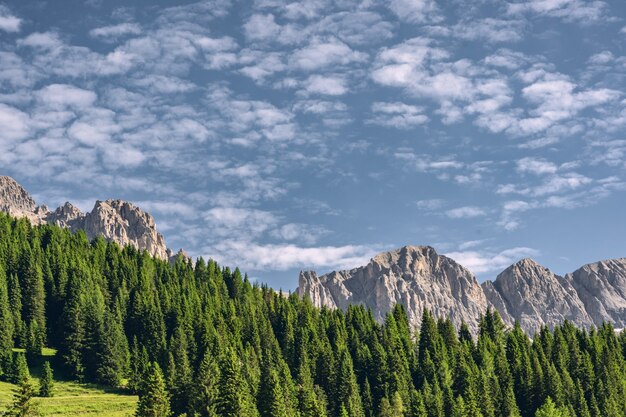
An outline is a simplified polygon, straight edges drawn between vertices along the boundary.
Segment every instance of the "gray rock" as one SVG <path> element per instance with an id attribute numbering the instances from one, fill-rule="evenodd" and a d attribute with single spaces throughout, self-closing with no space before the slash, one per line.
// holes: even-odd
<path id="1" fill-rule="evenodd" d="M 607 260 L 585 265 L 574 272 L 566 275 L 566 279 L 571 281 L 587 311 L 592 318 L 595 325 L 599 326 L 602 322 L 612 322 L 616 328 L 626 328 L 626 258 Z"/>
<path id="2" fill-rule="evenodd" d="M 495 282 L 491 283 L 485 282 L 482 287 L 490 303 L 497 309 L 508 324 L 518 321 L 525 332 L 532 335 L 543 325 L 553 328 L 567 319 L 582 327 L 589 327 L 594 323 L 570 280 L 556 275 L 531 259 L 523 259 L 509 267 L 497 276 Z"/>
<path id="3" fill-rule="evenodd" d="M 71 229 L 73 231 L 84 230 L 88 238 L 92 239 L 97 236 L 102 236 L 107 240 L 116 242 L 122 246 L 131 245 L 140 250 L 147 250 L 150 254 L 165 260 L 172 258 L 172 253 L 166 246 L 163 236 L 157 231 L 154 218 L 131 203 L 121 200 L 115 200 L 97 201 L 92 211 L 88 213 L 84 213 L 68 202 L 50 213 L 46 206 L 37 207 L 35 201 L 25 189 L 10 177 L 2 176 L 0 180 L 0 211 L 6 212 L 17 217 L 26 217 L 34 224 L 52 224 Z"/>
<path id="4" fill-rule="evenodd" d="M 48 210 L 45 206 L 37 207 L 35 201 L 27 191 L 18 183 L 13 178 L 6 176 L 0 176 L 0 211 L 8 213 L 16 217 L 26 217 L 34 224 L 42 224 L 46 215 Z"/>
<path id="5" fill-rule="evenodd" d="M 456 326 L 465 321 L 473 332 L 477 332 L 480 315 L 487 309 L 487 301 L 481 288 L 472 273 L 451 259 L 438 254 L 431 246 L 408 246 L 397 250 L 376 255 L 366 266 L 346 271 L 333 272 L 318 277 L 315 272 L 301 272 L 297 291 L 299 295 L 307 295 L 314 305 L 345 309 L 349 304 L 362 304 L 372 309 L 376 320 L 382 320 L 395 304 L 400 303 L 405 307 L 411 324 L 415 327 L 419 327 L 423 308 L 429 309 L 436 317 L 449 317 Z"/>

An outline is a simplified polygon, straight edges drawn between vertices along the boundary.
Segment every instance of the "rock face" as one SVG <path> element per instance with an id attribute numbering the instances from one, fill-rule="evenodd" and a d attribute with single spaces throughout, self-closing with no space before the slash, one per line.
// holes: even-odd
<path id="1" fill-rule="evenodd" d="M 545 325 L 552 328 L 566 320 L 571 321 L 582 327 L 588 327 L 595 323 L 587 312 L 584 305 L 570 280 L 556 275 L 549 270 L 530 259 L 523 259 L 509 267 L 497 276 L 495 282 L 486 281 L 483 285 L 483 289 L 488 300 L 500 313 L 506 323 L 511 324 L 518 321 L 523 329 L 530 334 L 534 334 L 541 326 Z"/>
<path id="2" fill-rule="evenodd" d="M 50 213 L 45 206 L 37 207 L 35 202 L 28 192 L 11 177 L 0 177 L 0 210 L 17 217 L 26 217 L 34 224 L 48 223 L 68 228 L 73 231 L 84 230 L 88 238 L 92 239 L 97 236 L 101 236 L 122 246 L 131 245 L 141 250 L 146 250 L 152 255 L 165 260 L 172 258 L 172 253 L 166 246 L 163 236 L 157 231 L 154 218 L 129 202 L 118 200 L 97 201 L 92 211 L 88 213 L 84 213 L 68 202 Z"/>
<path id="3" fill-rule="evenodd" d="M 45 206 L 37 207 L 35 201 L 25 189 L 11 177 L 5 176 L 0 176 L 0 211 L 8 213 L 16 217 L 26 217 L 34 224 L 41 224 L 48 211 Z"/>
<path id="4" fill-rule="evenodd" d="M 626 328 L 626 258 L 602 261 L 584 266 L 570 274 L 559 276 L 530 259 L 523 259 L 507 268 L 493 281 L 486 281 L 480 286 L 469 271 L 451 259 L 437 254 L 433 248 L 411 246 L 377 255 L 366 266 L 347 271 L 333 272 L 320 276 L 311 271 L 300 272 L 298 293 L 310 297 L 314 305 L 345 309 L 350 304 L 363 304 L 372 309 L 377 320 L 383 320 L 386 313 L 397 303 L 404 304 L 413 327 L 419 326 L 423 307 L 429 309 L 438 317 L 450 317 L 457 326 L 464 320 L 473 332 L 477 332 L 480 316 L 489 307 L 498 311 L 506 325 L 511 326 L 518 321 L 524 331 L 532 335 L 544 325 L 553 328 L 567 319 L 580 327 L 589 328 L 609 321 L 617 328 Z"/>
<path id="5" fill-rule="evenodd" d="M 603 322 L 611 322 L 618 328 L 626 328 L 626 257 L 621 259 L 607 260 L 585 265 L 571 274 L 567 274 L 565 278 L 571 281 L 586 309 L 596 325 L 600 325 Z"/>
<path id="6" fill-rule="evenodd" d="M 300 272 L 298 294 L 310 296 L 314 305 L 345 309 L 350 304 L 363 304 L 372 309 L 376 318 L 381 321 L 397 302 L 403 304 L 406 308 L 411 325 L 419 326 L 423 309 L 427 308 L 436 316 L 450 318 L 454 324 L 459 325 L 464 320 L 472 331 L 476 331 L 480 315 L 487 309 L 487 302 L 483 291 L 472 273 L 451 259 L 438 254 L 431 246 L 408 246 L 397 250 L 380 254 L 375 257 L 365 266 L 346 271 L 333 272 L 319 277 L 315 272 Z"/>

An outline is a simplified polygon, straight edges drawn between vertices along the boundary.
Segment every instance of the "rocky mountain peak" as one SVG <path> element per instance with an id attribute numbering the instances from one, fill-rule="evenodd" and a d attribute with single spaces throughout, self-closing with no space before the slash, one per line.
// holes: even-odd
<path id="1" fill-rule="evenodd" d="M 0 176 L 0 211 L 6 212 L 17 217 L 26 217 L 35 224 L 40 224 L 42 221 L 42 217 L 46 215 L 47 209 L 38 208 L 35 201 L 29 193 L 18 183 L 13 178 L 6 176 Z"/>
<path id="2" fill-rule="evenodd" d="M 507 323 L 518 321 L 523 329 L 530 334 L 535 333 L 543 324 L 551 328 L 567 320 L 573 321 L 587 327 L 594 323 L 591 319 L 571 282 L 555 274 L 545 267 L 528 258 L 517 262 L 500 273 L 492 284 L 483 283 L 483 288 L 490 303 L 500 310 L 501 315 Z"/>
<path id="3" fill-rule="evenodd" d="M 18 217 L 26 217 L 34 224 L 48 223 L 68 228 L 74 231 L 83 229 L 89 239 L 100 236 L 124 246 L 129 244 L 141 250 L 147 250 L 150 254 L 166 260 L 172 256 L 171 252 L 166 246 L 163 236 L 157 231 L 154 218 L 131 203 L 123 200 L 113 199 L 96 202 L 92 211 L 87 213 L 82 212 L 72 204 L 68 202 L 51 212 L 44 206 L 37 206 L 34 200 L 22 186 L 10 177 L 2 176 L 0 180 L 0 210 Z"/>
<path id="4" fill-rule="evenodd" d="M 480 315 L 487 308 L 487 302 L 483 291 L 472 273 L 451 259 L 438 254 L 431 246 L 406 246 L 399 249 L 381 253 L 373 257 L 367 265 L 347 271 L 337 271 L 319 276 L 313 271 L 301 271 L 297 293 L 310 297 L 314 305 L 341 308 L 345 308 L 350 304 L 364 304 L 372 309 L 377 319 L 382 320 L 387 312 L 397 303 L 403 304 L 407 311 L 410 323 L 415 327 L 419 326 L 423 309 L 427 308 L 437 316 L 448 317 L 458 326 L 464 321 L 469 324 L 472 330 L 477 331 L 477 326 Z"/>

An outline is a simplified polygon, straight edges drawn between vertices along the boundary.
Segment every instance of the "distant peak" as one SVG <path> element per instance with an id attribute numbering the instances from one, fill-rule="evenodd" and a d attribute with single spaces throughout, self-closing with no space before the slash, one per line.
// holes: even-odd
<path id="1" fill-rule="evenodd" d="M 536 262 L 534 259 L 530 258 L 523 258 L 514 264 L 515 266 L 532 267 L 543 267 L 543 266 Z"/>

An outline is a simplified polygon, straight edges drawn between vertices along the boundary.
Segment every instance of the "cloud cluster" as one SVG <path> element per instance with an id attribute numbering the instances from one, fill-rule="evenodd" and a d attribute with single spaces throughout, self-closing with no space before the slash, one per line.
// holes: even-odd
<path id="1" fill-rule="evenodd" d="M 184 246 L 194 255 L 208 255 L 253 270 L 356 266 L 381 247 L 378 234 L 364 232 L 356 243 L 349 229 L 375 230 L 365 212 L 351 206 L 366 199 L 386 201 L 408 219 L 469 228 L 468 224 L 493 224 L 492 234 L 523 227 L 526 214 L 543 209 L 570 209 L 591 204 L 624 189 L 626 104 L 623 92 L 623 54 L 610 41 L 565 58 L 548 47 L 557 35 L 541 30 L 546 25 L 589 33 L 603 20 L 613 25 L 606 30 L 619 31 L 608 19 L 612 8 L 605 1 L 549 0 L 476 2 L 459 15 L 444 3 L 427 0 L 308 2 L 254 1 L 248 13 L 233 13 L 235 5 L 227 0 L 211 0 L 146 10 L 115 9 L 87 27 L 70 27 L 41 11 L 0 6 L 0 164 L 8 173 L 40 185 L 52 201 L 68 199 L 84 202 L 115 195 L 137 201 L 153 212 L 172 245 Z M 454 251 L 481 272 L 529 251 L 481 250 L 478 242 Z M 342 221 L 328 222 L 329 215 Z"/>

